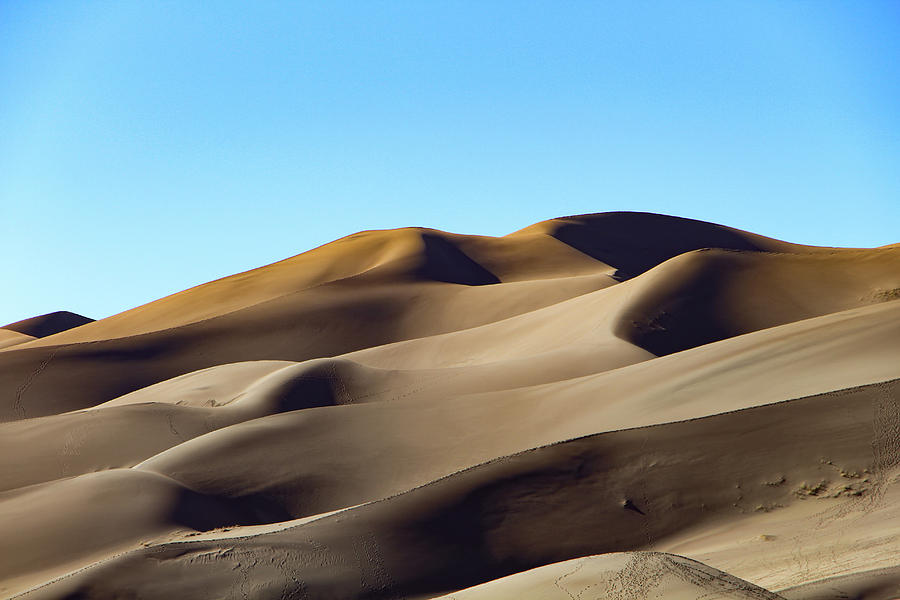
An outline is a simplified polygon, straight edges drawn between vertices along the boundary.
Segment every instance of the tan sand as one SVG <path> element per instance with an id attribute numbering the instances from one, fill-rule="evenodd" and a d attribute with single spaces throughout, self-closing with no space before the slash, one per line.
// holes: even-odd
<path id="1" fill-rule="evenodd" d="M 35 336 L 30 335 L 6 329 L 0 329 L 0 349 L 37 339 Z"/>
<path id="2" fill-rule="evenodd" d="M 709 223 L 641 213 L 604 213 L 549 220 L 501 238 L 461 235 L 420 228 L 362 232 L 275 264 L 205 284 L 99 321 L 57 312 L 0 328 L 0 596 L 35 598 L 621 598 L 892 599 L 900 591 L 900 244 L 863 250 L 800 246 Z"/>
<path id="3" fill-rule="evenodd" d="M 444 596 L 439 600 L 517 600 L 524 597 L 532 597 L 550 600 L 570 600 L 574 598 L 659 597 L 692 600 L 702 597 L 711 600 L 738 598 L 753 600 L 777 600 L 779 596 L 703 564 L 680 556 L 655 552 L 624 552 L 585 557 L 553 564 L 522 572 Z"/>

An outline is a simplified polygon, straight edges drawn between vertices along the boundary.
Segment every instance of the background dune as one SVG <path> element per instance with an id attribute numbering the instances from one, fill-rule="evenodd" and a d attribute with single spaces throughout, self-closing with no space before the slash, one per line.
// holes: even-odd
<path id="1" fill-rule="evenodd" d="M 2 329 L 19 333 L 37 338 L 44 337 L 65 331 L 93 322 L 90 318 L 66 311 L 59 311 L 37 316 L 6 325 Z"/>
<path id="2" fill-rule="evenodd" d="M 36 317 L 0 328 L 0 557 L 0 593 L 10 597 L 353 598 L 885 598 L 900 592 L 900 247 L 845 249 L 796 245 L 710 223 L 644 213 L 605 213 L 548 220 L 500 238 L 461 235 L 420 228 L 361 232 L 274 264 L 214 281 L 96 322 L 67 312 Z"/>

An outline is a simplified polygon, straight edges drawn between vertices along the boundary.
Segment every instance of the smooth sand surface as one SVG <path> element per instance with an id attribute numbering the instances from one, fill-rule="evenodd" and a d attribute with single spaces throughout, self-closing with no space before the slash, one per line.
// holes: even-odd
<path id="1" fill-rule="evenodd" d="M 67 311 L 59 311 L 37 316 L 3 326 L 3 329 L 16 332 L 37 338 L 53 335 L 93 322 L 93 319 Z"/>
<path id="2" fill-rule="evenodd" d="M 0 349 L 37 339 L 36 336 L 34 336 L 7 329 L 0 328 Z"/>
<path id="3" fill-rule="evenodd" d="M 517 600 L 524 597 L 565 600 L 576 598 L 658 597 L 693 600 L 697 598 L 720 599 L 742 598 L 757 600 L 777 600 L 780 596 L 697 562 L 680 556 L 654 552 L 626 552 L 584 557 L 541 567 L 509 576 L 444 596 L 439 600 Z"/>
<path id="4" fill-rule="evenodd" d="M 361 232 L 281 262 L 205 284 L 96 322 L 62 311 L 0 328 L 0 597 L 30 598 L 561 598 L 885 599 L 900 595 L 900 244 L 862 250 L 801 246 L 709 223 L 642 213 L 603 213 L 550 220 L 500 238 L 452 234 L 424 228 Z"/>

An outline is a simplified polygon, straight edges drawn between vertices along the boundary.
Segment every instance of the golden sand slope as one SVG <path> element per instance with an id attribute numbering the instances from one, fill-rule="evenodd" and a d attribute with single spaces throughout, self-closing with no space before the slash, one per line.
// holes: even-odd
<path id="1" fill-rule="evenodd" d="M 546 221 L 498 239 L 421 229 L 362 232 L 275 264 L 212 282 L 96 322 L 45 316 L 7 326 L 0 343 L 0 595 L 34 598 L 163 598 L 658 598 L 891 598 L 900 594 L 900 301 L 900 247 L 844 249 L 799 246 L 708 223 L 641 213 L 605 213 Z"/>
<path id="2" fill-rule="evenodd" d="M 0 349 L 19 344 L 36 339 L 36 337 L 31 335 L 25 334 L 10 330 L 0 328 Z"/>

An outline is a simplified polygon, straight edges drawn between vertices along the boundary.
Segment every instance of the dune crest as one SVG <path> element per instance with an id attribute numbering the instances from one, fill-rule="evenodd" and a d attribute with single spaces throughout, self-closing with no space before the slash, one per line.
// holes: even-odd
<path id="1" fill-rule="evenodd" d="M 855 249 L 802 246 L 711 223 L 662 215 L 620 212 L 553 218 L 502 237 L 471 236 L 421 228 L 360 232 L 279 262 L 188 289 L 99 321 L 60 311 L 0 327 L 0 596 L 31 599 L 139 597 L 144 598 L 549 598 L 706 598 L 770 600 L 893 599 L 900 589 L 900 245 Z"/>
<path id="2" fill-rule="evenodd" d="M 94 320 L 68 311 L 59 311 L 33 317 L 3 326 L 2 329 L 16 332 L 36 338 L 40 338 L 49 336 L 94 322 Z"/>

